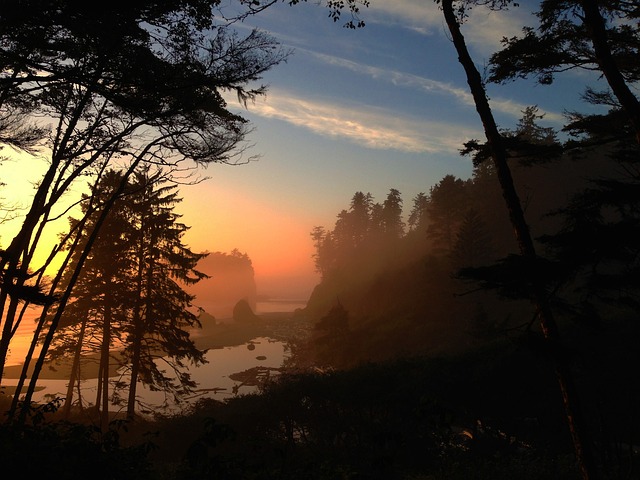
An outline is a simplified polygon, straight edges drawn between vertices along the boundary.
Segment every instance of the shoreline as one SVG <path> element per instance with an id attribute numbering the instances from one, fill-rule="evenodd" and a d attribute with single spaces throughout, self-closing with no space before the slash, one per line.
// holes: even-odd
<path id="1" fill-rule="evenodd" d="M 295 312 L 269 312 L 257 315 L 259 320 L 250 323 L 222 322 L 212 324 L 203 322 L 202 328 L 197 328 L 190 331 L 190 336 L 197 348 L 203 351 L 241 345 L 249 342 L 253 339 L 259 337 L 268 337 L 284 341 L 293 337 L 300 329 L 297 324 L 306 323 L 302 320 L 295 318 Z M 46 362 L 39 376 L 42 380 L 64 380 L 70 378 L 71 366 L 71 360 L 56 362 Z M 81 376 L 83 380 L 97 378 L 99 368 L 98 355 L 83 356 Z M 3 379 L 16 380 L 20 378 L 24 363 L 6 366 L 4 370 Z M 119 365 L 112 363 L 110 367 L 110 377 L 116 376 Z M 33 363 L 32 361 L 27 378 L 31 377 L 33 370 Z M 113 351 L 112 356 L 118 356 L 118 351 Z M 13 388 L 9 385 L 4 388 Z"/>

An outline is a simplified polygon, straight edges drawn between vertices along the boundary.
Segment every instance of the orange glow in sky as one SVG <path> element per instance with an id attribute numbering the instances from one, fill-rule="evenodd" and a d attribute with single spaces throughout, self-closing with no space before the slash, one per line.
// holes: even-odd
<path id="1" fill-rule="evenodd" d="M 253 197 L 248 196 L 246 190 L 240 192 L 232 185 L 226 185 L 225 179 L 209 179 L 194 185 L 180 185 L 179 195 L 184 200 L 175 206 L 175 212 L 182 215 L 181 221 L 190 227 L 183 240 L 194 252 L 211 251 L 230 252 L 237 249 L 251 258 L 255 272 L 258 292 L 262 294 L 300 299 L 306 299 L 319 279 L 314 271 L 312 258 L 313 248 L 309 233 L 313 226 L 313 221 L 296 211 L 292 213 L 273 197 L 263 198 L 258 190 Z M 16 155 L 7 151 L 8 158 L 0 165 L 1 178 L 6 185 L 0 189 L 0 197 L 4 206 L 16 205 L 15 219 L 0 224 L 0 245 L 6 247 L 20 227 L 22 219 L 31 202 L 36 183 L 44 172 L 46 162 L 23 155 Z M 47 227 L 34 267 L 39 267 L 57 241 L 57 235 L 67 227 L 67 218 L 71 213 L 64 212 L 60 219 Z M 79 190 L 87 183 L 82 179 L 69 195 L 69 199 L 79 198 Z M 242 167 L 225 167 L 234 170 L 233 175 L 242 178 L 244 172 Z M 57 213 L 63 213 L 62 206 Z"/>
<path id="2" fill-rule="evenodd" d="M 288 296 L 307 295 L 318 280 L 313 267 L 313 248 L 310 236 L 312 220 L 301 215 L 287 211 L 271 198 L 250 197 L 244 192 L 237 192 L 221 183 L 208 180 L 198 185 L 181 188 L 182 203 L 175 210 L 183 214 L 182 221 L 192 227 L 185 236 L 185 242 L 194 251 L 216 251 L 227 252 L 237 249 L 251 258 L 255 272 L 259 293 Z M 291 282 L 287 292 L 287 279 Z"/>

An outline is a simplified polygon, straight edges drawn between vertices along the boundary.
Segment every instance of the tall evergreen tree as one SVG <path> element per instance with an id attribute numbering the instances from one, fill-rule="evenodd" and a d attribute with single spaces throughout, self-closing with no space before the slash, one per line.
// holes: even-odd
<path id="1" fill-rule="evenodd" d="M 429 198 L 424 192 L 420 192 L 414 197 L 411 211 L 408 218 L 409 231 L 426 232 L 428 224 L 428 212 Z"/>
<path id="2" fill-rule="evenodd" d="M 123 201 L 118 201 L 108 212 L 98 241 L 93 245 L 80 279 L 76 286 L 74 296 L 62 314 L 60 324 L 53 337 L 53 347 L 47 354 L 49 359 L 72 358 L 71 372 L 63 412 L 67 416 L 71 408 L 74 386 L 81 381 L 81 358 L 97 353 L 99 359 L 98 386 L 95 403 L 97 408 L 103 412 L 103 429 L 108 424 L 109 376 L 113 366 L 110 354 L 113 347 L 120 343 L 122 330 L 127 316 L 123 303 L 128 293 L 128 279 L 120 274 L 131 269 L 129 240 L 131 236 L 127 206 Z M 86 231 L 92 231 L 99 216 L 107 201 L 119 187 L 123 178 L 117 171 L 107 171 L 92 188 L 91 195 L 85 195 L 82 205 L 83 220 L 70 218 L 70 230 L 75 231 L 79 241 L 72 246 L 71 261 L 60 282 L 63 287 L 68 284 L 87 241 Z M 84 223 L 83 228 L 78 228 L 80 223 Z"/>
<path id="3" fill-rule="evenodd" d="M 390 240 L 396 240 L 402 237 L 404 233 L 404 222 L 402 219 L 403 201 L 400 193 L 396 188 L 391 188 L 382 206 L 382 220 L 385 236 Z"/>
<path id="4" fill-rule="evenodd" d="M 450 253 L 450 258 L 454 269 L 458 269 L 462 267 L 472 267 L 481 265 L 491 261 L 494 253 L 491 237 L 486 225 L 482 218 L 476 210 L 471 208 L 466 214 L 456 235 L 456 238 Z"/>
<path id="5" fill-rule="evenodd" d="M 200 326 L 195 314 L 189 311 L 194 297 L 185 292 L 183 285 L 193 284 L 206 276 L 196 269 L 197 262 L 207 254 L 194 253 L 182 243 L 182 238 L 188 227 L 178 221 L 180 216 L 173 211 L 179 200 L 175 185 L 163 185 L 157 182 L 146 173 L 137 175 L 133 188 L 137 190 L 130 220 L 134 231 L 131 244 L 131 253 L 135 263 L 130 304 L 132 314 L 126 328 L 125 354 L 131 373 L 127 406 L 128 416 L 132 417 L 135 409 L 137 384 L 138 380 L 152 388 L 172 393 L 175 400 L 195 386 L 185 368 L 185 361 L 196 364 L 205 362 L 203 352 L 199 351 L 189 337 L 188 329 Z M 160 358 L 170 369 L 168 374 L 156 363 Z"/>
<path id="6" fill-rule="evenodd" d="M 372 197 L 370 193 L 365 194 L 360 191 L 354 194 L 351 201 L 349 212 L 349 222 L 353 238 L 353 246 L 357 248 L 363 245 L 369 233 L 370 221 L 370 214 L 372 203 Z"/>
<path id="7" fill-rule="evenodd" d="M 441 181 L 430 189 L 427 210 L 430 222 L 427 233 L 437 251 L 446 254 L 450 251 L 454 244 L 457 232 L 469 207 L 466 185 L 464 181 L 452 175 L 446 175 Z"/>
<path id="8" fill-rule="evenodd" d="M 122 351 L 122 358 L 117 365 L 127 366 L 131 373 L 127 406 L 129 417 L 134 415 L 137 382 L 141 381 L 152 388 L 173 393 L 176 398 L 194 386 L 185 368 L 185 361 L 200 363 L 204 361 L 203 353 L 196 349 L 189 337 L 188 329 L 199 325 L 196 316 L 189 310 L 193 297 L 183 290 L 184 284 L 195 283 L 205 276 L 196 269 L 196 264 L 206 254 L 195 254 L 181 242 L 187 228 L 173 210 L 179 201 L 175 185 L 164 185 L 162 179 L 153 176 L 146 170 L 139 172 L 110 211 L 105 225 L 95 242 L 74 290 L 74 294 L 56 335 L 50 357 L 74 356 L 72 375 L 76 380 L 80 367 L 80 356 L 96 352 L 100 358 L 99 378 L 96 405 L 101 408 L 103 429 L 107 427 L 110 390 L 109 374 L 114 368 L 111 352 L 116 347 Z M 122 181 L 122 175 L 112 171 L 95 187 L 106 195 Z M 167 374 L 156 362 L 160 357 L 172 370 Z M 70 407 L 73 378 L 70 382 L 65 411 Z M 69 273 L 75 269 L 71 264 Z"/>

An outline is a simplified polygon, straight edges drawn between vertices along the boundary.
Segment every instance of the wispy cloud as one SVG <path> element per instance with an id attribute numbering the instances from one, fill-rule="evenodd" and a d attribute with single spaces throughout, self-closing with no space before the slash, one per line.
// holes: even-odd
<path id="1" fill-rule="evenodd" d="M 500 42 L 503 37 L 509 37 L 521 33 L 522 26 L 536 24 L 528 8 L 522 7 L 498 11 L 492 11 L 484 7 L 477 7 L 471 10 L 469 17 L 463 26 L 463 31 L 468 43 L 484 55 L 488 55 L 500 47 Z M 393 0 L 372 2 L 369 8 L 363 10 L 362 15 L 365 19 L 373 23 L 400 24 L 407 28 L 427 35 L 438 34 L 445 34 L 444 18 L 440 6 L 433 1 L 429 2 L 422 0 Z"/>
<path id="2" fill-rule="evenodd" d="M 384 109 L 339 104 L 323 101 L 296 97 L 277 90 L 271 90 L 266 99 L 257 101 L 249 106 L 250 112 L 261 117 L 276 119 L 307 129 L 317 134 L 328 137 L 345 139 L 361 146 L 374 149 L 394 150 L 412 153 L 456 153 L 461 147 L 463 142 L 479 135 L 479 131 L 450 124 L 405 117 L 398 117 L 397 113 Z"/>
<path id="3" fill-rule="evenodd" d="M 312 53 L 319 60 L 327 64 L 347 69 L 355 73 L 368 76 L 378 80 L 387 82 L 395 86 L 413 89 L 420 93 L 434 94 L 452 97 L 463 105 L 474 106 L 474 100 L 468 89 L 457 86 L 450 83 L 438 81 L 404 72 L 394 71 L 359 63 L 339 57 L 316 53 Z M 528 105 L 508 99 L 496 97 L 491 99 L 491 105 L 494 110 L 518 118 L 522 117 L 522 112 Z M 546 121 L 561 123 L 564 119 L 561 113 L 543 111 Z"/>

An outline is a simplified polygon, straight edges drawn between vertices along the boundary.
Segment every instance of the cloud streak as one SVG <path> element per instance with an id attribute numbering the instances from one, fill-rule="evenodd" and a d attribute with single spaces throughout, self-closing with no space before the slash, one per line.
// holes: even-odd
<path id="1" fill-rule="evenodd" d="M 469 10 L 469 17 L 462 28 L 469 45 L 486 56 L 499 48 L 501 39 L 506 36 L 510 37 L 521 33 L 522 25 L 535 25 L 535 19 L 528 8 L 522 7 L 499 11 L 492 11 L 485 7 L 477 7 Z M 439 6 L 434 2 L 424 2 L 424 0 L 396 0 L 374 2 L 366 9 L 362 13 L 363 18 L 374 23 L 402 25 L 406 28 L 428 35 L 437 34 L 443 34 L 446 29 L 442 12 Z"/>
<path id="2" fill-rule="evenodd" d="M 451 84 L 403 72 L 385 69 L 359 63 L 339 57 L 310 52 L 321 61 L 329 65 L 347 69 L 355 73 L 368 76 L 374 79 L 386 82 L 398 87 L 413 89 L 421 93 L 435 94 L 452 97 L 460 103 L 475 108 L 473 98 L 468 90 Z M 493 110 L 515 117 L 520 118 L 524 109 L 529 106 L 509 99 L 494 98 L 490 102 Z M 564 120 L 560 113 L 545 111 L 545 120 L 560 123 Z"/>
<path id="3" fill-rule="evenodd" d="M 454 125 L 405 117 L 398 117 L 397 113 L 384 109 L 349 105 L 347 106 L 329 102 L 296 97 L 277 90 L 271 90 L 267 99 L 257 101 L 248 108 L 252 114 L 265 118 L 281 120 L 323 136 L 344 139 L 361 146 L 372 149 L 393 150 L 410 153 L 456 153 L 465 141 L 478 136 L 481 132 Z"/>

